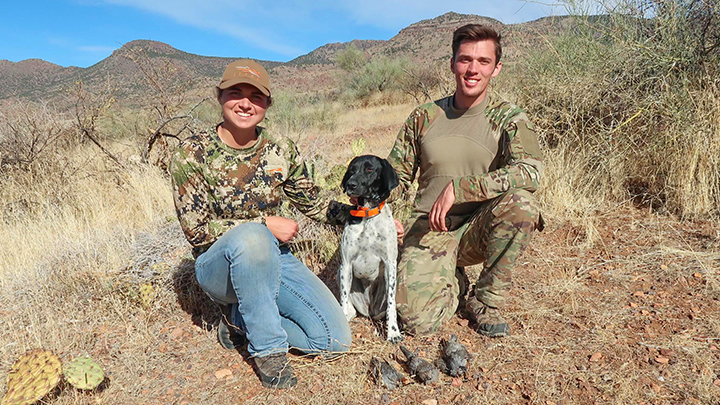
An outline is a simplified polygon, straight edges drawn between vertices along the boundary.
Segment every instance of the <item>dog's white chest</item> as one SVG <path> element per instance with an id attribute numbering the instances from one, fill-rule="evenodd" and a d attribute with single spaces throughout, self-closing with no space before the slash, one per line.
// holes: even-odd
<path id="1" fill-rule="evenodd" d="M 355 224 L 350 224 L 345 227 L 342 237 L 342 248 L 344 252 L 348 253 L 349 263 L 352 269 L 353 276 L 360 279 L 374 279 L 378 278 L 380 264 L 391 258 L 396 261 L 397 251 L 397 234 L 391 211 L 388 206 L 381 213 L 374 217 L 366 218 Z"/>

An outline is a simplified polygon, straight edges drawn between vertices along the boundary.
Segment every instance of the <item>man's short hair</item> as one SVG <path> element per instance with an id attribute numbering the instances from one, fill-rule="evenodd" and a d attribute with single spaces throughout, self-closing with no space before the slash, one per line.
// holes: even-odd
<path id="1" fill-rule="evenodd" d="M 488 26 L 479 24 L 467 24 L 455 30 L 453 36 L 452 49 L 454 58 L 462 42 L 467 40 L 472 41 L 490 40 L 494 41 L 496 58 L 495 64 L 499 63 L 502 55 L 502 48 L 500 43 L 501 37 L 494 29 Z"/>

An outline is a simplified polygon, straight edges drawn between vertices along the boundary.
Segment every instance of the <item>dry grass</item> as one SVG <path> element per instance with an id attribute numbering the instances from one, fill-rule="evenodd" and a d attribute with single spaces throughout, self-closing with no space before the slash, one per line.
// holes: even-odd
<path id="1" fill-rule="evenodd" d="M 647 403 L 715 403 L 720 400 L 718 373 L 720 323 L 713 316 L 718 310 L 718 278 L 720 235 L 709 222 L 684 223 L 619 204 L 611 214 L 585 214 L 566 201 L 576 183 L 564 167 L 573 162 L 550 153 L 547 168 L 548 187 L 543 191 L 549 228 L 536 236 L 517 271 L 513 295 L 508 311 L 514 336 L 499 340 L 484 339 L 470 330 L 465 321 L 457 317 L 433 337 L 405 339 L 406 346 L 421 349 L 427 358 L 437 358 L 439 339 L 455 332 L 475 356 L 467 378 L 455 381 L 445 376 L 437 385 L 425 386 L 412 382 L 392 392 L 376 386 L 367 373 L 371 356 L 385 357 L 401 370 L 400 353 L 378 335 L 378 328 L 366 319 L 353 322 L 353 351 L 333 361 L 292 356 L 300 381 L 294 389 L 277 392 L 261 388 L 245 352 L 224 352 L 215 341 L 213 326 L 219 314 L 195 284 L 188 248 L 173 216 L 167 181 L 154 169 L 133 166 L 124 173 L 108 167 L 89 150 L 75 157 L 88 164 L 70 187 L 63 189 L 63 199 L 42 199 L 58 193 L 50 179 L 35 180 L 32 188 L 7 183 L 2 192 L 6 202 L 19 195 L 41 208 L 26 211 L 25 217 L 4 217 L 2 237 L 16 243 L 2 248 L 2 321 L 5 326 L 0 332 L 0 379 L 18 355 L 35 346 L 51 349 L 65 362 L 78 355 L 89 354 L 102 363 L 109 377 L 105 390 L 84 395 L 67 388 L 53 396 L 52 403 L 191 404 L 213 403 L 288 404 L 394 403 L 412 404 L 430 400 L 451 404 Z M 332 150 L 329 162 L 344 162 L 347 148 L 329 147 L 363 133 L 368 142 L 367 153 L 386 154 L 410 106 L 384 106 L 346 112 L 337 116 L 337 132 L 318 135 L 322 150 Z M 333 288 L 337 261 L 333 254 L 338 235 L 305 221 L 304 239 L 330 241 L 300 254 Z M 154 285 L 155 295 L 148 305 L 138 296 L 142 284 Z M 299 141 L 303 149 L 313 142 L 307 134 Z M 216 378 L 215 371 L 229 369 L 230 377 Z M 599 361 L 588 361 L 593 353 L 603 353 Z M 369 117 L 353 126 L 356 117 Z M 470 268 L 471 279 L 478 269 Z"/>
<path id="2" fill-rule="evenodd" d="M 548 228 L 536 234 L 515 273 L 514 288 L 506 313 L 514 335 L 497 340 L 480 337 L 458 316 L 435 335 L 423 338 L 407 337 L 404 344 L 431 359 L 437 358 L 439 339 L 455 332 L 474 355 L 467 378 L 454 380 L 444 375 L 439 383 L 428 387 L 411 381 L 392 392 L 378 386 L 367 376 L 371 357 L 379 355 L 401 369 L 399 350 L 381 338 L 378 326 L 367 320 L 352 321 L 353 350 L 331 361 L 297 355 L 290 356 L 300 381 L 295 388 L 278 392 L 262 388 L 245 351 L 223 351 L 214 339 L 218 312 L 196 284 L 190 251 L 174 216 L 168 181 L 160 169 L 127 163 L 123 170 L 89 145 L 58 150 L 19 169 L 0 167 L 0 237 L 6 241 L 0 249 L 0 392 L 4 392 L 5 374 L 20 353 L 39 347 L 52 350 L 66 362 L 79 355 L 91 355 L 104 366 L 108 379 L 103 390 L 84 394 L 66 387 L 46 399 L 46 403 L 69 404 L 418 404 L 720 404 L 720 237 L 714 218 L 719 201 L 720 111 L 718 83 L 707 79 L 705 92 L 694 86 L 650 88 L 649 97 L 632 104 L 633 77 L 607 75 L 617 55 L 583 35 L 576 36 L 586 47 L 565 38 L 528 62 L 529 70 L 509 64 L 499 85 L 532 114 L 546 150 L 543 188 L 538 193 Z M 364 107 L 349 107 L 341 103 L 289 95 L 268 118 L 270 129 L 293 137 L 321 177 L 353 157 L 351 143 L 361 137 L 367 142 L 364 152 L 385 156 L 413 105 L 374 99 Z M 335 291 L 339 233 L 300 217 L 302 230 L 297 254 Z M 108 121 L 105 140 L 120 157 L 136 154 L 151 118 L 124 114 L 119 121 Z M 217 111 L 203 105 L 198 126 L 216 121 Z M 604 86 L 617 91 L 620 101 L 601 98 Z M 639 145 L 657 154 L 630 153 L 628 145 Z M 690 96 L 673 111 L 676 90 Z M 152 295 L 143 299 L 141 287 L 152 286 Z M 640 142 L 643 134 L 653 135 L 651 145 Z M 478 268 L 469 268 L 470 278 L 477 277 Z M 618 103 L 623 107 L 616 112 L 606 109 Z"/>

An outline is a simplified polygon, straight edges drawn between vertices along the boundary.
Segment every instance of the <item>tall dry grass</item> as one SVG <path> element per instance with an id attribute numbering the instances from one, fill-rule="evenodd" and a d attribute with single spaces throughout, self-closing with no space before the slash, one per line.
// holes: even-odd
<path id="1" fill-rule="evenodd" d="M 532 114 L 548 152 L 544 197 L 547 206 L 555 212 L 592 213 L 629 199 L 660 212 L 673 213 L 685 218 L 717 217 L 720 212 L 720 127 L 717 119 L 720 102 L 720 82 L 717 78 L 720 53 L 715 45 L 720 34 L 720 14 L 711 3 L 696 1 L 685 2 L 624 0 L 619 2 L 564 2 L 575 17 L 571 30 L 557 36 L 546 36 L 544 45 L 530 52 L 521 63 L 510 65 L 501 84 L 504 91 Z M 593 16 L 585 14 L 585 10 L 601 10 L 605 15 Z"/>
<path id="2" fill-rule="evenodd" d="M 45 265 L 73 253 L 82 251 L 90 248 L 107 257 L 106 262 L 110 269 L 121 267 L 126 252 L 124 246 L 138 232 L 156 227 L 158 222 L 173 218 L 172 202 L 168 181 L 157 168 L 144 166 L 129 166 L 124 170 L 113 167 L 99 157 L 97 150 L 88 146 L 76 152 L 65 163 L 76 168 L 76 172 L 63 179 L 56 173 L 57 167 L 40 167 L 21 179 L 16 176 L 0 179 L 0 198 L 7 208 L 0 216 L 0 239 L 10 242 L 0 244 L 0 289 L 14 283 L 13 279 L 22 284 L 35 284 L 40 274 L 50 270 Z"/>

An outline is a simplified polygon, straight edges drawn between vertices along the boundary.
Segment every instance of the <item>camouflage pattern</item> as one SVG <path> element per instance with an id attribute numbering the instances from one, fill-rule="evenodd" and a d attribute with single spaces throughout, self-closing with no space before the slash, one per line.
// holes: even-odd
<path id="1" fill-rule="evenodd" d="M 447 232 L 430 231 L 429 222 L 426 216 L 417 217 L 409 228 L 404 239 L 404 248 L 398 268 L 398 286 L 397 299 L 399 316 L 407 331 L 417 334 L 427 334 L 435 331 L 454 314 L 466 287 L 463 274 L 456 268 L 485 263 L 472 294 L 480 301 L 491 307 L 498 308 L 503 306 L 511 288 L 511 274 L 518 257 L 530 241 L 532 233 L 540 221 L 539 207 L 533 195 L 525 190 L 513 189 L 500 196 L 485 202 L 472 218 L 453 231 Z"/>
<path id="2" fill-rule="evenodd" d="M 303 213 L 316 220 L 325 222 L 328 202 L 318 198 L 318 189 L 312 181 L 308 168 L 301 158 L 295 145 L 287 138 L 273 136 L 258 126 L 258 140 L 252 147 L 240 150 L 231 148 L 221 141 L 215 128 L 195 135 L 182 142 L 173 154 L 170 167 L 176 211 L 182 228 L 196 256 L 208 249 L 210 245 L 228 230 L 243 222 L 260 222 L 264 217 L 277 215 L 285 196 Z"/>
<path id="3" fill-rule="evenodd" d="M 454 184 L 457 204 L 468 202 L 480 202 L 497 197 L 512 188 L 523 189 L 534 192 L 539 185 L 542 166 L 542 155 L 534 129 L 527 116 L 519 107 L 502 100 L 487 96 L 483 112 L 485 120 L 479 122 L 478 136 L 487 129 L 492 135 L 490 139 L 498 145 L 488 145 L 488 149 L 498 149 L 498 155 L 493 162 L 489 162 L 483 172 L 455 179 Z M 452 96 L 417 107 L 410 115 L 399 132 L 392 150 L 387 158 L 398 174 L 400 184 L 391 196 L 391 201 L 407 194 L 419 171 L 426 170 L 421 164 L 424 145 L 423 141 L 437 119 L 453 115 Z M 429 205 L 423 201 L 434 202 L 438 195 L 424 196 L 422 190 L 429 190 L 427 180 L 420 178 L 414 204 L 417 213 L 429 213 Z"/>
<path id="4" fill-rule="evenodd" d="M 497 148 L 497 156 L 484 172 L 453 179 L 456 199 L 454 207 L 464 203 L 475 203 L 474 212 L 467 216 L 451 216 L 450 232 L 430 232 L 427 209 L 417 209 L 423 199 L 421 192 L 429 188 L 420 180 L 412 218 L 404 239 L 405 245 L 398 268 L 398 314 L 407 331 L 416 334 L 424 334 L 436 331 L 442 323 L 454 315 L 465 288 L 463 276 L 455 267 L 484 263 L 484 267 L 471 295 L 490 307 L 502 307 L 510 291 L 512 270 L 520 254 L 529 242 L 533 231 L 542 226 L 538 204 L 532 193 L 539 187 L 542 156 L 532 124 L 520 108 L 504 101 L 488 98 L 483 111 L 486 121 L 480 121 L 481 126 L 487 126 L 493 135 L 487 139 L 498 144 L 487 146 Z M 443 114 L 449 115 L 452 97 L 417 107 L 401 129 L 388 159 L 398 173 L 400 184 L 394 198 L 408 192 L 412 183 L 423 169 L 421 164 L 424 148 L 423 139 L 432 129 L 433 122 Z"/>

